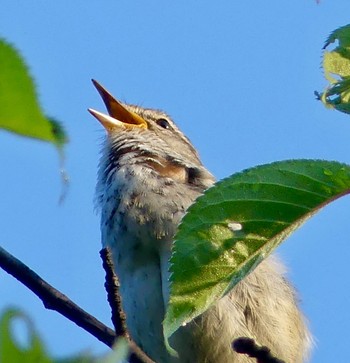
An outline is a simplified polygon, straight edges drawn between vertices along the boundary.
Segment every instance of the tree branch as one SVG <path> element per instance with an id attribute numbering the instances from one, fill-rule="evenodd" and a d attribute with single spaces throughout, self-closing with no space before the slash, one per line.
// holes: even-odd
<path id="1" fill-rule="evenodd" d="M 104 248 L 99 252 L 103 262 L 103 267 L 106 273 L 105 282 L 105 286 L 107 294 L 107 299 L 111 308 L 112 316 L 112 322 L 115 327 L 116 335 L 124 337 L 129 341 L 129 345 L 132 352 L 131 353 L 129 359 L 129 363 L 154 363 L 136 344 L 135 342 L 131 340 L 127 330 L 126 319 L 125 313 L 122 308 L 121 297 L 119 291 L 120 284 L 117 276 L 114 269 L 113 264 L 111 253 L 109 248 Z"/>
<path id="2" fill-rule="evenodd" d="M 257 345 L 253 339 L 245 337 L 240 337 L 242 338 L 235 339 L 232 344 L 233 349 L 238 353 L 242 354 L 246 354 L 250 357 L 257 359 L 257 363 L 285 363 L 285 362 L 271 355 L 270 349 L 264 346 L 261 347 Z"/>
<path id="3" fill-rule="evenodd" d="M 78 306 L 66 296 L 45 281 L 32 270 L 16 258 L 1 247 L 0 248 L 0 267 L 10 274 L 32 291 L 40 298 L 47 309 L 55 310 L 91 334 L 106 345 L 111 348 L 116 339 L 116 335 L 114 331 L 92 316 Z"/>
<path id="4" fill-rule="evenodd" d="M 66 296 L 56 289 L 23 263 L 0 246 L 0 267 L 23 284 L 42 300 L 45 308 L 56 311 L 79 326 L 105 344 L 111 349 L 117 338 L 121 336 L 127 338 L 131 352 L 129 359 L 131 363 L 154 363 L 129 337 L 126 329 L 125 316 L 121 308 L 121 301 L 119 293 L 119 282 L 114 272 L 109 253 L 106 249 L 100 251 L 106 273 L 106 287 L 108 294 L 108 300 L 112 309 L 112 321 L 115 327 L 117 333 L 88 313 L 82 309 Z"/>
<path id="5" fill-rule="evenodd" d="M 129 339 L 129 335 L 127 331 L 126 322 L 126 317 L 124 312 L 122 308 L 121 299 L 119 291 L 120 285 L 119 280 L 115 273 L 112 260 L 111 255 L 109 248 L 104 248 L 100 251 L 100 255 L 103 262 L 103 267 L 106 273 L 105 280 L 105 287 L 107 294 L 107 299 L 111 309 L 111 319 L 117 336 L 121 336 Z"/>

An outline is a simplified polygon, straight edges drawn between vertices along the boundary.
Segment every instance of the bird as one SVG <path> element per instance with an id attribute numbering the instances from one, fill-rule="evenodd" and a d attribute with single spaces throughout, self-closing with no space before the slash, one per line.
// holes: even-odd
<path id="1" fill-rule="evenodd" d="M 169 353 L 164 341 L 162 323 L 169 298 L 169 263 L 174 235 L 182 218 L 191 204 L 207 189 L 215 183 L 215 178 L 203 165 L 195 148 L 190 141 L 180 130 L 168 114 L 160 110 L 120 102 L 97 81 L 92 80 L 106 107 L 108 114 L 89 108 L 89 112 L 102 124 L 106 131 L 106 137 L 103 143 L 97 178 L 95 202 L 100 214 L 100 222 L 102 245 L 111 249 L 115 271 L 120 281 L 120 292 L 128 331 L 131 337 L 152 360 L 159 363 L 253 363 L 252 359 L 245 355 L 236 353 L 232 348 L 232 342 L 238 337 L 252 337 L 260 344 L 268 347 L 274 355 L 288 363 L 301 363 L 307 361 L 312 343 L 312 338 L 305 318 L 299 307 L 299 299 L 294 288 L 287 279 L 284 264 L 275 256 L 267 257 L 258 267 L 242 280 L 227 294 L 191 322 L 179 328 L 170 339 L 170 345 L 177 351 L 177 356 Z"/>

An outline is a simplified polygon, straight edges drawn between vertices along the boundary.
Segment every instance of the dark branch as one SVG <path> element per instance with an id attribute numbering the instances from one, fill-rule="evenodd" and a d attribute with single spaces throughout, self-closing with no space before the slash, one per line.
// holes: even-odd
<path id="1" fill-rule="evenodd" d="M 127 330 L 126 321 L 126 317 L 124 312 L 122 308 L 121 297 L 119 291 L 120 284 L 118 278 L 115 273 L 112 260 L 110 250 L 107 248 L 105 248 L 100 251 L 100 255 L 103 261 L 103 267 L 106 273 L 105 282 L 105 286 L 107 293 L 107 299 L 111 308 L 112 316 L 112 322 L 115 328 L 116 335 L 124 337 L 128 339 L 131 350 L 132 351 L 129 358 L 129 363 L 154 363 L 136 344 L 136 343 L 131 340 Z"/>
<path id="2" fill-rule="evenodd" d="M 108 248 L 104 248 L 99 252 L 103 262 L 103 267 L 106 273 L 105 280 L 105 287 L 107 294 L 107 299 L 111 309 L 111 319 L 117 336 L 122 336 L 129 339 L 129 335 L 127 331 L 126 322 L 126 317 L 124 312 L 122 308 L 121 299 L 119 291 L 120 286 L 118 278 L 114 271 L 113 264 L 110 251 Z"/>
<path id="3" fill-rule="evenodd" d="M 251 357 L 257 359 L 257 363 L 285 363 L 285 362 L 273 356 L 268 348 L 264 346 L 261 347 L 256 344 L 254 340 L 246 337 L 240 337 L 242 338 L 235 339 L 232 344 L 233 349 L 238 353 L 242 354 L 246 354 Z"/>
<path id="4" fill-rule="evenodd" d="M 47 309 L 55 310 L 91 334 L 106 345 L 112 347 L 116 339 L 116 335 L 114 331 L 83 310 L 66 296 L 53 287 L 45 281 L 38 275 L 28 267 L 5 250 L 0 247 L 0 267 L 17 279 L 32 291 L 40 298 Z"/>

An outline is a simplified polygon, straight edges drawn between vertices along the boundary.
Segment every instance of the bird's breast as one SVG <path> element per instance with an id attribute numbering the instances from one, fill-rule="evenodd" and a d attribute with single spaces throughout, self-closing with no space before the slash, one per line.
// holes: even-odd
<path id="1" fill-rule="evenodd" d="M 129 237 L 139 241 L 146 245 L 155 241 L 165 239 L 172 239 L 181 218 L 189 206 L 200 193 L 189 187 L 182 179 L 186 177 L 184 168 L 174 166 L 174 164 L 166 163 L 158 164 L 150 165 L 128 165 L 122 166 L 111 175 L 106 183 L 100 196 L 102 210 L 101 227 L 109 229 L 111 233 L 118 234 L 126 233 Z"/>

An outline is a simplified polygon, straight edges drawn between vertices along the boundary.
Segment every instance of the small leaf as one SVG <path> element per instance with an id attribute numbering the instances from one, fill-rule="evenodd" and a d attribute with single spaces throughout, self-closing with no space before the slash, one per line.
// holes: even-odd
<path id="1" fill-rule="evenodd" d="M 127 342 L 125 338 L 120 337 L 114 345 L 113 347 L 113 351 L 109 353 L 106 357 L 98 359 L 99 360 L 95 363 L 119 363 L 126 362 L 129 352 L 129 347 Z"/>
<path id="2" fill-rule="evenodd" d="M 334 31 L 328 38 L 325 44 L 324 49 L 326 48 L 331 44 L 337 41 L 338 45 L 330 52 L 326 51 L 324 53 L 323 66 L 326 78 L 330 83 L 327 89 L 321 94 L 316 93 L 318 98 L 323 102 L 326 107 L 333 108 L 345 113 L 350 113 L 350 25 L 347 25 Z"/>
<path id="3" fill-rule="evenodd" d="M 39 337 L 35 331 L 32 323 L 26 315 L 15 309 L 9 309 L 1 315 L 0 324 L 0 362 L 23 363 L 21 362 L 31 363 L 29 362 L 38 363 L 36 362 L 45 363 L 52 363 L 53 361 L 49 358 Z M 19 346 L 11 333 L 11 324 L 14 319 L 20 319 L 26 324 L 28 331 L 28 337 L 29 341 L 27 347 L 21 347 Z"/>
<path id="4" fill-rule="evenodd" d="M 276 248 L 286 238 L 326 204 L 350 191 L 350 166 L 336 162 L 309 160 L 290 160 L 255 167 L 233 175 L 217 183 L 196 200 L 182 220 L 175 237 L 170 270 L 170 300 L 164 322 L 164 330 L 165 342 L 182 325 L 186 324 L 209 308 L 212 304 L 226 294 Z"/>
<path id="5" fill-rule="evenodd" d="M 43 342 L 37 333 L 32 322 L 26 314 L 17 309 L 7 309 L 0 317 L 0 362 L 21 363 L 107 363 L 107 359 L 98 359 L 87 353 L 77 355 L 60 359 L 52 359 L 47 353 Z M 17 343 L 16 335 L 11 330 L 14 320 L 19 320 L 25 324 L 27 331 L 28 342 L 24 347 Z M 119 351 L 119 356 L 125 352 L 125 348 L 123 346 Z M 114 357 L 118 357 L 116 352 Z"/>
<path id="6" fill-rule="evenodd" d="M 326 48 L 331 44 L 337 41 L 340 48 L 349 48 L 350 46 L 350 35 L 349 28 L 350 30 L 350 25 L 346 25 L 337 29 L 330 34 L 325 43 L 324 48 Z"/>
<path id="7" fill-rule="evenodd" d="M 58 122 L 45 116 L 41 109 L 37 99 L 36 89 L 27 67 L 24 61 L 14 47 L 9 44 L 4 40 L 0 39 L 0 128 L 25 136 L 39 139 L 45 141 L 51 142 L 61 147 L 67 140 L 66 136 L 63 129 Z"/>

